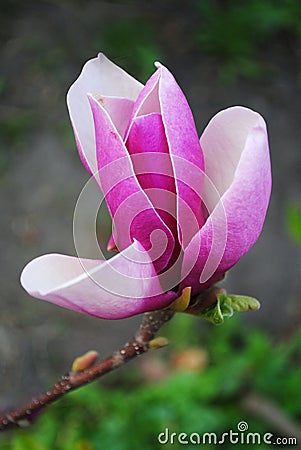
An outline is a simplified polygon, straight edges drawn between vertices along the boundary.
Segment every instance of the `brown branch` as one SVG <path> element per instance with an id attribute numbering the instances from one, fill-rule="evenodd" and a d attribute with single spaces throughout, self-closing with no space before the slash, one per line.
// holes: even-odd
<path id="1" fill-rule="evenodd" d="M 195 297 L 190 298 L 190 288 L 185 288 L 182 294 L 168 309 L 149 312 L 144 314 L 142 322 L 134 338 L 117 351 L 112 355 L 92 366 L 89 365 L 95 361 L 96 352 L 90 352 L 75 361 L 72 368 L 73 370 L 62 376 L 60 380 L 46 392 L 35 398 L 25 406 L 14 410 L 7 414 L 0 416 L 0 431 L 4 431 L 13 427 L 26 427 L 30 426 L 37 414 L 49 405 L 73 390 L 92 382 L 100 377 L 153 348 L 158 348 L 166 345 L 166 340 L 162 338 L 155 338 L 156 334 L 163 325 L 172 318 L 175 312 L 180 311 L 184 311 L 190 314 L 197 314 L 209 306 L 215 304 L 217 300 L 216 295 L 222 290 L 216 286 L 212 286 Z"/>
<path id="2" fill-rule="evenodd" d="M 123 346 L 119 351 L 117 351 L 112 355 L 91 367 L 79 372 L 70 372 L 66 374 L 52 387 L 47 391 L 24 406 L 0 417 L 0 432 L 13 427 L 26 427 L 30 425 L 37 414 L 49 405 L 68 393 L 97 379 L 107 373 L 121 366 L 127 362 L 146 352 L 151 348 L 163 346 L 165 342 L 153 341 L 155 335 L 164 324 L 172 318 L 174 312 L 170 310 L 161 310 L 144 314 L 142 322 L 134 338 Z"/>

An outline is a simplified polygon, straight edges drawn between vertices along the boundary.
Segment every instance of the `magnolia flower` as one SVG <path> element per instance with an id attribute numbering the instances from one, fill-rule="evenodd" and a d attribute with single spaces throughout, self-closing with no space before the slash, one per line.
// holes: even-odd
<path id="1" fill-rule="evenodd" d="M 79 153 L 83 163 L 103 192 L 113 223 L 113 232 L 108 244 L 108 250 L 117 249 L 118 253 L 108 260 L 91 260 L 57 254 L 44 255 L 33 260 L 24 269 L 21 278 L 22 286 L 33 296 L 79 312 L 107 319 L 116 319 L 167 307 L 181 296 L 184 288 L 190 288 L 193 295 L 198 294 L 216 281 L 246 253 L 259 237 L 267 210 L 271 188 L 271 175 L 267 132 L 264 120 L 258 113 L 243 107 L 234 107 L 221 111 L 210 121 L 199 140 L 191 110 L 183 93 L 171 73 L 162 64 L 156 63 L 156 70 L 144 86 L 101 54 L 96 58 L 88 61 L 67 94 L 67 103 Z"/>

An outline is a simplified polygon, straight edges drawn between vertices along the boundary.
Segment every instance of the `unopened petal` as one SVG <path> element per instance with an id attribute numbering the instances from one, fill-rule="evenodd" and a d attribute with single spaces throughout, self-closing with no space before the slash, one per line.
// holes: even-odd
<path id="1" fill-rule="evenodd" d="M 161 107 L 159 101 L 158 93 L 159 85 L 160 74 L 160 70 L 157 70 L 148 80 L 145 85 L 140 92 L 135 102 L 129 122 L 129 126 L 125 135 L 125 141 L 127 141 L 129 135 L 131 130 L 132 125 L 134 121 L 137 117 L 153 113 L 160 114 L 161 112 Z"/>
<path id="2" fill-rule="evenodd" d="M 185 248 L 192 238 L 203 224 L 202 206 L 202 189 L 204 170 L 204 160 L 192 113 L 187 101 L 182 91 L 172 75 L 165 67 L 157 63 L 157 66 L 160 74 L 158 95 L 159 95 L 160 108 L 170 155 L 173 167 L 178 199 L 177 210 L 179 234 L 179 239 L 184 248 Z"/>
<path id="3" fill-rule="evenodd" d="M 134 169 L 141 187 L 149 198 L 152 204 L 162 219 L 173 233 L 176 236 L 176 193 L 172 167 L 169 155 L 168 148 L 163 125 L 161 115 L 156 113 L 152 113 L 145 116 L 139 116 L 133 122 L 127 143 L 127 147 L 130 154 Z"/>
<path id="4" fill-rule="evenodd" d="M 108 113 L 96 99 L 91 96 L 89 98 L 93 114 L 95 128 L 97 151 L 97 157 L 101 187 L 114 223 L 114 239 L 118 249 L 125 250 L 136 238 L 150 254 L 157 270 L 161 271 L 168 264 L 174 248 L 174 239 L 172 233 L 157 213 L 148 197 L 142 189 L 135 174 L 130 156 Z"/>

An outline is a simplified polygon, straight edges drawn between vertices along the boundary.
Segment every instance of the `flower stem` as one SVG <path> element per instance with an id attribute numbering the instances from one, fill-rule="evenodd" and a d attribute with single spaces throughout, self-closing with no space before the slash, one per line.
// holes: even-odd
<path id="1" fill-rule="evenodd" d="M 75 372 L 69 372 L 62 376 L 60 380 L 46 392 L 35 398 L 26 405 L 0 417 L 0 432 L 13 427 L 28 427 L 33 421 L 36 415 L 49 405 L 73 390 L 90 383 L 107 373 L 121 366 L 131 360 L 146 352 L 151 348 L 157 348 L 161 345 L 150 345 L 156 334 L 163 325 L 173 317 L 174 312 L 170 310 L 161 310 L 152 312 L 145 313 L 141 324 L 133 339 L 126 343 L 122 348 L 115 352 L 110 356 L 83 371 Z"/>

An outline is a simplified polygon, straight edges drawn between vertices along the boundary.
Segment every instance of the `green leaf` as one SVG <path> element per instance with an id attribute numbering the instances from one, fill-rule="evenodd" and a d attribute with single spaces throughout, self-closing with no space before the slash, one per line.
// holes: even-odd
<path id="1" fill-rule="evenodd" d="M 257 310 L 260 308 L 260 304 L 258 300 L 252 297 L 239 295 L 218 294 L 217 297 L 226 304 L 230 307 L 232 307 L 234 312 L 235 311 L 240 312 L 245 312 L 249 310 Z"/>
<path id="2" fill-rule="evenodd" d="M 228 318 L 233 316 L 234 312 L 244 312 L 250 310 L 257 310 L 261 307 L 259 301 L 254 298 L 246 296 L 236 295 L 221 294 L 217 294 L 217 303 L 207 308 L 198 315 L 216 325 L 224 323 L 224 319 Z"/>

